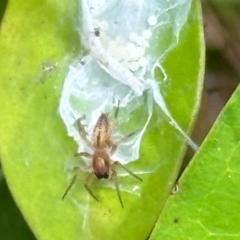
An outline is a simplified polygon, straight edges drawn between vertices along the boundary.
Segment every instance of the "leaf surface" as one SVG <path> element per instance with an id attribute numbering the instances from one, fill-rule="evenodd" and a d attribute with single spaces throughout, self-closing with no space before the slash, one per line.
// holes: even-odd
<path id="1" fill-rule="evenodd" d="M 158 221 L 151 237 L 150 240 L 161 239 L 219 239 L 239 239 L 240 234 L 239 225 L 240 217 L 237 210 L 240 206 L 238 184 L 240 180 L 240 164 L 239 160 L 240 148 L 239 108 L 240 100 L 240 90 L 239 86 L 219 116 L 210 132 L 189 166 L 184 173 L 179 182 L 180 187 L 180 191 L 177 195 L 170 197 Z"/>
<path id="2" fill-rule="evenodd" d="M 127 165 L 127 169 L 134 171 L 150 172 L 141 176 L 144 182 L 140 183 L 130 176 L 126 177 L 119 177 L 120 188 L 130 188 L 139 187 L 135 194 L 131 192 L 122 191 L 122 197 L 126 208 L 121 208 L 114 188 L 107 188 L 108 181 L 93 182 L 91 186 L 94 192 L 99 197 L 100 203 L 90 197 L 82 186 L 86 173 L 82 174 L 69 195 L 63 202 L 61 198 L 67 185 L 64 169 L 65 162 L 80 161 L 72 157 L 77 148 L 73 139 L 67 136 L 65 127 L 58 113 L 58 105 L 64 79 L 68 66 L 77 55 L 81 47 L 76 30 L 78 25 L 77 12 L 77 7 L 74 2 L 59 1 L 45 2 L 38 0 L 21 2 L 9 1 L 8 8 L 2 26 L 0 43 L 2 63 L 0 67 L 0 93 L 1 97 L 0 126 L 0 147 L 3 169 L 10 189 L 21 211 L 38 239 L 143 239 L 147 237 L 154 225 L 168 197 L 177 175 L 186 144 L 184 138 L 169 122 L 168 118 L 155 106 L 153 116 L 142 141 L 139 160 Z M 204 51 L 199 5 L 194 1 L 188 14 L 188 19 L 181 30 L 177 45 L 170 49 L 167 55 L 160 61 L 167 74 L 169 81 L 163 83 L 161 73 L 157 73 L 162 92 L 169 110 L 172 115 L 185 132 L 189 132 L 192 127 L 199 104 L 199 95 L 201 91 Z M 156 42 L 161 38 L 167 41 L 173 37 L 167 30 L 165 34 L 157 37 Z M 83 205 L 73 199 L 82 200 Z M 138 118 L 132 120 L 137 122 Z"/>

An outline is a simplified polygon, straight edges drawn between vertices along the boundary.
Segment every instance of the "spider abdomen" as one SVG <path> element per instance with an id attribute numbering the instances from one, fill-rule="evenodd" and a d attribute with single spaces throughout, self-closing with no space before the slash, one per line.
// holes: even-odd
<path id="1" fill-rule="evenodd" d="M 107 154 L 106 150 L 98 149 L 96 149 L 94 153 L 92 158 L 93 162 L 92 161 L 93 171 L 94 173 L 98 179 L 104 178 L 108 178 L 109 177 L 109 173 L 110 163 L 108 152 Z"/>

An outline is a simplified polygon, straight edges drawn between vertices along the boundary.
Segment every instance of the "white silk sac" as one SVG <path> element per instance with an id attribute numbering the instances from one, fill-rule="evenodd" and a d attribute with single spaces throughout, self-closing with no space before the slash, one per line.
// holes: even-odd
<path id="1" fill-rule="evenodd" d="M 113 141 L 120 139 L 125 135 L 137 130 L 139 131 L 123 143 L 112 156 L 112 160 L 117 160 L 124 164 L 138 159 L 141 140 L 151 118 L 154 104 L 160 108 L 167 117 L 169 121 L 184 137 L 192 148 L 196 149 L 197 147 L 178 125 L 169 112 L 161 93 L 159 84 L 156 80 L 155 72 L 162 72 L 162 83 L 169 81 L 168 76 L 161 64 L 161 60 L 178 42 L 180 32 L 187 19 L 191 1 L 187 0 L 150 1 L 146 0 L 83 0 L 79 3 L 80 9 L 79 16 L 79 35 L 81 43 L 85 50 L 77 59 L 73 60 L 64 82 L 59 107 L 59 111 L 68 133 L 77 143 L 79 147 L 78 151 L 92 151 L 80 136 L 75 122 L 82 117 L 91 142 L 93 129 L 101 113 L 108 113 L 110 121 L 120 100 L 117 124 L 113 132 Z M 171 39 L 164 39 L 167 34 Z M 85 159 L 87 164 L 90 164 L 88 159 Z"/>

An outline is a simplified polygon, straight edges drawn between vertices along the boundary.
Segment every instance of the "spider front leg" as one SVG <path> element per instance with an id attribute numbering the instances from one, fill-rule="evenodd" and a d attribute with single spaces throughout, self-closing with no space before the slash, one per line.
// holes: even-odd
<path id="1" fill-rule="evenodd" d="M 79 118 L 77 121 L 78 130 L 81 137 L 87 144 L 89 147 L 92 147 L 92 143 L 88 140 L 87 135 L 87 133 L 85 129 L 83 123 L 82 125 L 80 121 L 84 118 Z"/>
<path id="2" fill-rule="evenodd" d="M 110 124 L 109 123 L 109 128 L 107 134 L 107 139 L 111 139 L 112 132 L 115 127 L 116 123 L 119 110 L 120 101 L 118 101 L 118 105 L 115 111 L 114 116 Z M 110 146 L 111 145 L 111 141 L 110 141 L 106 143 L 108 144 L 106 145 Z"/>
<path id="3" fill-rule="evenodd" d="M 114 143 L 111 143 L 111 149 L 110 154 L 112 155 L 116 150 L 118 146 L 132 136 L 139 132 L 139 130 L 132 132 L 129 134 L 121 138 L 121 139 Z"/>

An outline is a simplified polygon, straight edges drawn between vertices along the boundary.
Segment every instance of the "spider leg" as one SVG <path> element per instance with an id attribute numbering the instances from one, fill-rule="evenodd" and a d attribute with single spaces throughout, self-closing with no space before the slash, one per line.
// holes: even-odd
<path id="1" fill-rule="evenodd" d="M 75 152 L 74 157 L 82 156 L 87 157 L 89 157 L 89 158 L 93 156 L 87 152 L 78 152 L 80 153 L 76 153 Z"/>
<path id="2" fill-rule="evenodd" d="M 128 169 L 118 161 L 115 161 L 114 164 L 115 164 L 122 167 L 124 170 L 132 176 L 141 181 L 143 180 L 138 176 Z"/>
<path id="3" fill-rule="evenodd" d="M 119 145 L 125 141 L 132 136 L 139 132 L 139 130 L 132 132 L 129 134 L 125 136 L 116 142 L 111 144 L 111 149 L 110 154 L 112 155 L 116 150 L 118 146 Z"/>
<path id="4" fill-rule="evenodd" d="M 87 144 L 89 147 L 92 147 L 92 143 L 88 140 L 87 135 L 87 133 L 84 127 L 84 125 L 82 125 L 80 121 L 84 118 L 79 118 L 77 121 L 78 130 L 81 137 Z"/>
<path id="5" fill-rule="evenodd" d="M 76 181 L 78 176 L 79 175 L 75 174 L 72 179 L 64 194 L 62 197 L 62 200 L 64 200 L 65 196 L 66 196 L 73 185 Z"/>
<path id="6" fill-rule="evenodd" d="M 92 197 L 97 201 L 99 201 L 97 197 L 93 194 L 92 190 L 89 188 L 88 184 L 90 180 L 94 173 L 93 172 L 89 174 L 86 178 L 84 182 L 84 186 L 85 188 Z"/>
<path id="7" fill-rule="evenodd" d="M 76 181 L 78 176 L 78 174 L 75 174 L 72 179 L 63 196 L 62 195 L 62 199 L 63 201 L 66 195 L 67 195 L 69 191 L 72 187 Z M 80 156 L 91 157 L 92 155 L 86 152 L 82 152 L 74 154 L 75 158 L 77 156 Z"/>
<path id="8" fill-rule="evenodd" d="M 118 101 L 118 105 L 115 111 L 114 116 L 109 126 L 109 127 L 107 134 L 107 138 L 105 139 L 111 139 L 112 132 L 115 127 L 116 123 L 119 110 L 120 100 Z M 111 146 L 111 141 L 106 142 L 107 145 L 110 146 Z"/>
<path id="9" fill-rule="evenodd" d="M 117 174 L 114 168 L 114 166 L 112 166 L 111 171 L 112 172 L 111 175 L 111 179 L 112 179 L 116 189 L 119 200 L 122 207 L 123 209 L 124 207 L 120 191 L 118 183 Z"/>

